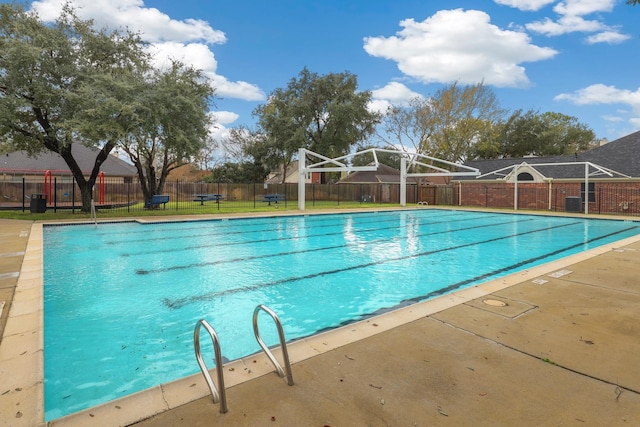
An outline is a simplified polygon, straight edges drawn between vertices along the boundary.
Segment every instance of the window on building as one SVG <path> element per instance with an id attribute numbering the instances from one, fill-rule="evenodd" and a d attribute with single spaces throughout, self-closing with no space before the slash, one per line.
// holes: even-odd
<path id="1" fill-rule="evenodd" d="M 519 182 L 520 181 L 534 181 L 534 178 L 530 173 L 526 172 L 521 172 L 523 173 L 519 173 L 517 178 Z"/>
<path id="2" fill-rule="evenodd" d="M 595 196 L 595 183 L 589 183 L 588 188 L 588 202 L 594 202 L 596 201 Z M 581 194 L 582 200 L 584 203 L 585 199 L 585 183 L 581 183 Z"/>

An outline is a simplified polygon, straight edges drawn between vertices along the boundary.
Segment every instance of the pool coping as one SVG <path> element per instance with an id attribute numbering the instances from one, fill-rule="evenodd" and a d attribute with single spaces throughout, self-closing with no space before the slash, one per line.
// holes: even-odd
<path id="1" fill-rule="evenodd" d="M 44 330 L 43 305 L 43 223 L 33 223 L 31 230 L 0 350 L 0 363 L 5 371 L 13 373 L 2 389 L 3 408 L 11 406 L 17 408 L 13 416 L 6 417 L 2 425 L 23 426 L 80 426 L 105 425 L 105 420 L 114 425 L 128 425 L 210 395 L 208 388 L 200 373 L 142 391 L 78 412 L 48 422 L 44 422 Z M 474 286 L 460 290 L 292 342 L 288 346 L 291 363 L 295 364 L 361 339 L 376 335 L 446 309 L 487 295 L 541 275 L 548 274 L 572 264 L 603 254 L 617 247 L 640 241 L 639 235 L 602 246 Z M 274 369 L 266 355 L 258 354 L 224 364 L 226 389 L 266 375 L 273 375 Z M 604 218 L 580 216 L 587 219 L 631 220 L 627 217 Z M 306 215 L 340 212 L 296 213 L 286 212 L 285 215 Z M 199 217 L 194 219 L 180 218 L 180 221 L 220 219 Z M 235 217 L 257 217 L 252 215 Z M 164 221 L 154 218 L 154 222 Z"/>

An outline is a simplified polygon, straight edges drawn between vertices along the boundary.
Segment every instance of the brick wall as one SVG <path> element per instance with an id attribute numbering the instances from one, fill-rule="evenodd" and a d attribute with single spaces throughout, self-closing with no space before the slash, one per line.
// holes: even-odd
<path id="1" fill-rule="evenodd" d="M 595 187 L 595 192 L 591 197 L 596 200 L 589 202 L 589 209 L 590 213 L 640 215 L 640 180 L 594 180 L 589 182 Z M 565 211 L 567 197 L 582 197 L 582 187 L 581 182 L 571 181 L 554 181 L 550 183 L 518 183 L 518 209 L 527 210 L 540 210 Z M 454 184 L 455 198 L 455 204 L 466 206 L 514 209 L 514 183 L 509 183 L 497 181 L 471 182 L 462 181 Z"/>

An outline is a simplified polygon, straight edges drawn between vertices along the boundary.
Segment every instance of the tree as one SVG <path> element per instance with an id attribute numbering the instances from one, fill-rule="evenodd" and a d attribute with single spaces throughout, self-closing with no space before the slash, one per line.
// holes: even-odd
<path id="1" fill-rule="evenodd" d="M 267 176 L 269 172 L 261 164 L 244 161 L 245 162 L 237 163 L 227 162 L 213 169 L 211 178 L 206 179 L 207 181 L 212 182 L 245 183 L 251 183 L 262 182 Z"/>
<path id="2" fill-rule="evenodd" d="M 386 150 L 395 151 L 398 153 L 391 153 L 387 151 L 382 151 L 376 152 L 376 156 L 379 162 L 399 170 L 401 166 L 401 160 L 403 151 L 391 146 L 383 148 Z M 371 164 L 374 160 L 373 155 L 369 153 L 365 153 L 352 157 L 352 166 L 365 166 Z M 357 146 L 357 151 L 362 151 L 373 148 L 381 148 L 370 144 L 363 144 Z"/>
<path id="3" fill-rule="evenodd" d="M 473 152 L 475 145 L 483 143 L 492 137 L 495 124 L 501 120 L 503 112 L 493 91 L 482 83 L 461 87 L 456 82 L 442 88 L 429 98 L 414 98 L 409 106 L 394 108 L 388 111 L 385 122 L 386 141 L 393 145 L 399 145 L 406 148 L 408 140 L 417 153 L 445 160 L 453 163 L 465 161 Z"/>
<path id="4" fill-rule="evenodd" d="M 297 78 L 291 79 L 286 89 L 279 88 L 272 92 L 267 103 L 256 108 L 254 114 L 258 119 L 258 131 L 251 133 L 251 137 L 245 141 L 246 152 L 269 168 L 284 168 L 283 177 L 297 154 L 299 148 L 305 148 L 329 157 L 334 157 L 348 154 L 354 144 L 364 140 L 375 131 L 375 125 L 380 121 L 380 115 L 366 109 L 372 97 L 370 91 L 357 92 L 357 77 L 347 72 L 320 76 L 304 68 Z"/>
<path id="5" fill-rule="evenodd" d="M 208 113 L 209 103 L 214 94 L 214 89 L 199 71 L 174 60 L 167 70 L 155 70 L 140 87 L 136 95 L 134 111 L 136 122 L 122 143 L 124 151 L 128 154 L 137 170 L 145 200 L 149 203 L 153 195 L 162 193 L 166 178 L 171 170 L 181 166 L 200 153 L 206 146 L 208 140 L 211 117 Z"/>
<path id="6" fill-rule="evenodd" d="M 491 143 L 476 147 L 476 158 L 486 158 L 524 157 L 528 155 L 543 156 L 550 156 L 579 153 L 593 148 L 598 145 L 594 132 L 585 125 L 578 122 L 577 118 L 559 113 L 551 112 L 539 113 L 533 110 L 515 110 L 506 121 L 498 126 L 497 136 Z"/>
<path id="7" fill-rule="evenodd" d="M 428 115 L 431 111 L 430 101 L 417 97 L 410 100 L 407 107 L 390 107 L 387 111 L 383 119 L 383 132 L 378 134 L 381 139 L 389 146 L 396 146 L 400 147 L 401 151 L 420 153 L 432 136 L 433 131 L 431 122 L 428 118 Z"/>
<path id="8" fill-rule="evenodd" d="M 629 5 L 635 5 L 633 6 L 640 4 L 640 0 L 627 0 L 626 4 L 627 3 Z"/>
<path id="9" fill-rule="evenodd" d="M 59 18 L 49 26 L 42 23 L 36 14 L 27 12 L 18 4 L 1 4 L 0 9 L 0 139 L 9 142 L 13 148 L 33 154 L 48 150 L 57 153 L 63 158 L 73 175 L 81 192 L 83 210 L 89 211 L 93 187 L 101 165 L 118 142 L 127 134 L 133 117 L 131 102 L 135 89 L 147 68 L 147 59 L 139 36 L 127 31 L 94 31 L 91 21 L 79 20 L 69 5 L 65 6 Z M 100 149 L 90 173 L 86 176 L 73 156 L 71 148 L 75 142 Z"/>

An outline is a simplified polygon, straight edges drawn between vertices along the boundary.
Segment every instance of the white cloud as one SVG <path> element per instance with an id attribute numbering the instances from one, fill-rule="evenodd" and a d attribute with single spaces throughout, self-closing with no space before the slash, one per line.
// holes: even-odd
<path id="1" fill-rule="evenodd" d="M 590 44 L 603 43 L 614 44 L 621 43 L 631 38 L 630 36 L 613 31 L 605 31 L 600 33 L 587 37 L 586 41 Z"/>
<path id="2" fill-rule="evenodd" d="M 71 3 L 79 17 L 83 19 L 93 19 L 98 28 L 108 27 L 112 29 L 125 28 L 135 32 L 139 32 L 144 40 L 151 43 L 148 49 L 152 53 L 155 67 L 163 67 L 172 59 L 178 60 L 186 64 L 202 70 L 213 81 L 217 96 L 254 101 L 264 100 L 264 94 L 257 85 L 242 81 L 234 82 L 217 74 L 217 62 L 210 45 L 226 43 L 226 38 L 224 32 L 212 28 L 208 22 L 196 19 L 175 20 L 157 9 L 145 7 L 143 0 L 72 0 Z M 63 5 L 68 0 L 42 0 L 32 2 L 32 7 L 44 21 L 52 21 L 58 17 Z"/>
<path id="3" fill-rule="evenodd" d="M 383 114 L 387 112 L 390 107 L 393 107 L 392 103 L 387 100 L 381 99 L 372 99 L 367 106 L 367 108 L 370 112 L 379 113 Z"/>
<path id="4" fill-rule="evenodd" d="M 194 19 L 176 20 L 171 18 L 157 9 L 144 7 L 144 2 L 139 0 L 76 0 L 71 2 L 76 9 L 78 16 L 84 19 L 93 19 L 98 27 L 121 28 L 127 28 L 141 32 L 147 41 L 151 42 L 172 41 L 183 41 L 201 40 L 211 44 L 226 42 L 225 34 L 221 31 L 213 29 L 206 21 Z M 66 0 L 42 0 L 33 2 L 32 7 L 44 21 L 54 20 L 58 15 Z"/>
<path id="5" fill-rule="evenodd" d="M 595 84 L 571 93 L 558 94 L 554 99 L 559 100 L 567 100 L 577 105 L 598 104 L 611 104 L 616 103 L 625 104 L 631 106 L 636 110 L 640 110 L 640 88 L 634 92 L 627 90 L 601 84 Z"/>
<path id="6" fill-rule="evenodd" d="M 422 95 L 413 91 L 403 84 L 398 82 L 391 82 L 382 88 L 373 90 L 372 91 L 372 98 L 380 100 L 387 100 L 396 105 L 406 105 L 413 99 L 418 98 L 422 98 Z"/>
<path id="7" fill-rule="evenodd" d="M 630 123 L 637 127 L 640 125 L 640 87 L 635 92 L 624 89 L 619 89 L 613 86 L 609 86 L 602 84 L 595 84 L 571 93 L 565 93 L 557 95 L 554 100 L 567 101 L 577 105 L 619 104 L 625 105 L 631 107 L 633 116 L 628 119 Z"/>
<path id="8" fill-rule="evenodd" d="M 549 36 L 556 36 L 573 32 L 593 32 L 603 30 L 607 28 L 602 22 L 591 20 L 586 20 L 581 17 L 572 15 L 570 16 L 562 16 L 556 22 L 547 17 L 544 20 L 526 24 L 526 28 L 532 31 Z"/>
<path id="9" fill-rule="evenodd" d="M 621 117 L 619 116 L 605 115 L 601 117 L 606 121 L 613 122 L 621 122 L 625 120 Z"/>
<path id="10" fill-rule="evenodd" d="M 372 99 L 368 106 L 368 109 L 373 112 L 386 113 L 390 107 L 408 105 L 411 100 L 417 98 L 424 98 L 421 94 L 413 91 L 403 84 L 398 82 L 391 82 L 379 89 L 372 90 Z"/>
<path id="11" fill-rule="evenodd" d="M 566 0 L 557 4 L 553 9 L 559 16 L 557 20 L 553 20 L 547 17 L 542 20 L 530 23 L 526 25 L 526 29 L 548 36 L 558 36 L 564 34 L 576 32 L 585 32 L 587 33 L 598 32 L 602 33 L 589 37 L 586 41 L 591 44 L 601 42 L 614 43 L 618 43 L 627 39 L 628 37 L 618 33 L 615 29 L 609 27 L 602 21 L 602 17 L 598 15 L 596 19 L 585 19 L 584 16 L 602 12 L 611 12 L 615 4 L 615 0 Z"/>
<path id="12" fill-rule="evenodd" d="M 524 32 L 504 30 L 490 23 L 490 17 L 482 11 L 457 9 L 440 11 L 420 23 L 410 19 L 399 22 L 403 28 L 396 36 L 386 37 L 368 37 L 364 39 L 364 50 L 371 55 L 396 61 L 400 70 L 408 76 L 418 79 L 426 83 L 459 81 L 466 84 L 473 84 L 483 81 L 488 84 L 503 87 L 526 86 L 529 82 L 521 63 L 538 61 L 551 58 L 557 54 L 556 50 L 537 46 L 532 44 L 529 37 Z"/>
<path id="13" fill-rule="evenodd" d="M 236 121 L 239 117 L 237 113 L 226 111 L 216 111 L 211 113 L 213 117 L 217 124 L 222 125 L 227 125 L 232 123 Z"/>
<path id="14" fill-rule="evenodd" d="M 615 5 L 616 1 L 614 0 L 564 0 L 554 7 L 554 11 L 562 15 L 580 16 L 598 12 L 610 12 Z"/>
<path id="15" fill-rule="evenodd" d="M 525 11 L 536 11 L 550 4 L 555 2 L 557 0 L 494 0 L 495 3 L 519 9 Z"/>

